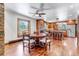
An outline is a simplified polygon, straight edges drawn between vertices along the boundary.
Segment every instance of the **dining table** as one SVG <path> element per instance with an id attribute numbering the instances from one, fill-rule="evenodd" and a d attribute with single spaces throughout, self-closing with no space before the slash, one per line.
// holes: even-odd
<path id="1" fill-rule="evenodd" d="M 44 44 L 42 43 L 44 42 L 40 42 L 41 38 L 42 38 L 46 37 L 46 34 L 44 33 L 40 33 L 38 34 L 31 34 L 30 37 L 32 37 L 35 41 L 35 46 L 43 46 L 41 45 L 40 44 L 40 43 Z"/>

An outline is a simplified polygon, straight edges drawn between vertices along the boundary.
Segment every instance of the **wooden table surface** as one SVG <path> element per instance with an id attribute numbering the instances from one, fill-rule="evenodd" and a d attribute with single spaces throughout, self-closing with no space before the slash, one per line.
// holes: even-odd
<path id="1" fill-rule="evenodd" d="M 43 33 L 38 33 L 40 34 L 32 34 L 29 36 L 39 38 L 44 37 L 47 35 Z"/>

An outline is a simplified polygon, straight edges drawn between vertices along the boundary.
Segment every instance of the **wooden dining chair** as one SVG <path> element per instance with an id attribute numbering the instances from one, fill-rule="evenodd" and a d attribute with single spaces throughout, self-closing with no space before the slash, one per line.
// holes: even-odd
<path id="1" fill-rule="evenodd" d="M 48 34 L 46 37 L 46 45 L 50 46 L 49 47 L 50 50 L 51 41 L 51 38 L 49 38 Z"/>
<path id="2" fill-rule="evenodd" d="M 50 47 L 49 48 L 50 51 L 51 47 L 51 39 L 46 38 L 46 46 Z"/>
<path id="3" fill-rule="evenodd" d="M 51 41 L 52 40 L 48 38 L 47 33 L 46 36 L 41 38 L 40 41 L 41 42 L 43 43 L 45 47 L 48 46 L 49 46 L 49 50 L 50 49 Z"/>
<path id="4" fill-rule="evenodd" d="M 53 38 L 53 35 L 51 31 L 49 31 L 47 35 L 47 38 L 48 36 L 50 40 L 51 39 Z"/>
<path id="5" fill-rule="evenodd" d="M 35 39 L 34 41 L 30 36 L 31 35 L 27 35 L 23 34 L 23 51 L 25 51 L 25 47 L 27 47 L 30 53 L 32 47 L 36 44 L 33 43 L 35 43 Z"/>

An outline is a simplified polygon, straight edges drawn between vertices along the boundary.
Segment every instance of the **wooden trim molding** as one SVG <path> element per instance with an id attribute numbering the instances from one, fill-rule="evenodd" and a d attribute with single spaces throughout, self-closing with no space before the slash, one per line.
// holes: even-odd
<path id="1" fill-rule="evenodd" d="M 68 25 L 72 25 L 76 24 L 76 20 L 68 20 L 67 23 Z"/>
<path id="2" fill-rule="evenodd" d="M 7 43 L 4 44 L 6 45 L 18 42 L 22 41 L 22 39 L 17 39 L 12 41 L 11 41 Z"/>

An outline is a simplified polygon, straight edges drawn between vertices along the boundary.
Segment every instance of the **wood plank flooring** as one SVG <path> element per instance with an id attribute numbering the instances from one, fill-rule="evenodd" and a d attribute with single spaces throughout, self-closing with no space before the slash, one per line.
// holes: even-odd
<path id="1" fill-rule="evenodd" d="M 19 42 L 11 44 L 5 46 L 5 56 L 78 56 L 79 54 L 79 48 L 77 46 L 77 38 L 63 38 L 65 39 L 61 41 L 57 40 L 53 40 L 52 38 L 51 48 L 49 50 L 48 46 L 46 51 L 44 48 L 37 47 L 32 49 L 31 48 L 31 53 L 28 52 L 28 48 L 24 49 L 26 50 L 24 52 L 23 49 L 22 42 Z"/>

